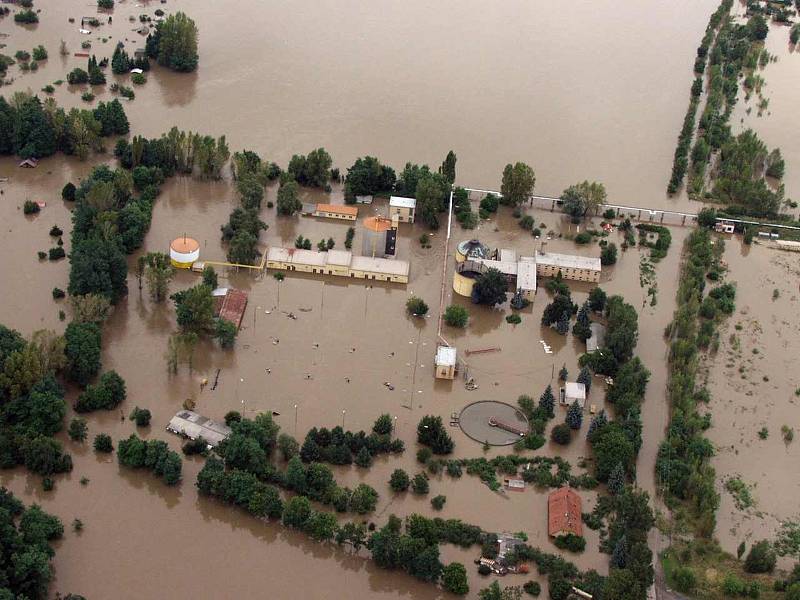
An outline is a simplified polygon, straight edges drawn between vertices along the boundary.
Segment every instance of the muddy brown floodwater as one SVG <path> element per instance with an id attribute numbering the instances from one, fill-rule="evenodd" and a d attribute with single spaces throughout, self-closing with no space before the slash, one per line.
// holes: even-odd
<path id="1" fill-rule="evenodd" d="M 460 183 L 494 188 L 504 163 L 521 159 L 535 167 L 540 193 L 556 194 L 566 185 L 585 178 L 605 181 L 612 201 L 655 207 L 688 203 L 663 197 L 677 132 L 685 111 L 694 51 L 717 0 L 647 4 L 630 0 L 541 5 L 516 0 L 487 8 L 480 2 L 293 3 L 241 1 L 232 17 L 230 6 L 219 2 L 117 2 L 113 22 L 84 37 L 66 19 L 93 12 L 84 2 L 39 0 L 41 24 L 30 28 L 0 20 L 6 53 L 44 43 L 51 57 L 36 73 L 22 75 L 1 91 L 38 90 L 84 61 L 57 55 L 60 38 L 74 51 L 88 38 L 97 57 L 110 56 L 115 41 L 127 38 L 129 50 L 143 44 L 127 17 L 161 8 L 186 10 L 199 24 L 202 61 L 197 74 L 179 75 L 155 69 L 127 107 L 133 132 L 154 136 L 173 126 L 227 136 L 232 149 L 249 148 L 284 165 L 291 155 L 324 145 L 341 168 L 368 152 L 399 168 L 408 160 L 437 164 L 450 147 L 457 151 Z M 564 363 L 575 376 L 580 345 L 538 325 L 548 294 L 541 290 L 517 327 L 504 322 L 509 309 L 474 308 L 451 292 L 452 256 L 442 254 L 443 230 L 431 236 L 432 248 L 422 249 L 417 240 L 424 229 L 403 225 L 398 256 L 411 262 L 411 282 L 403 287 L 291 275 L 283 281 L 226 273 L 222 281 L 247 290 L 251 297 L 235 351 L 223 351 L 209 343 L 198 346 L 193 367 L 168 377 L 163 353 L 176 321 L 171 304 L 154 305 L 129 275 L 130 293 L 105 325 L 103 365 L 118 370 L 129 385 L 124 415 L 136 404 L 153 411 L 153 425 L 143 435 L 164 439 L 176 450 L 181 443 L 163 428 L 188 397 L 196 400 L 199 412 L 219 419 L 229 410 L 276 411 L 281 428 L 301 439 L 312 425 L 366 430 L 381 412 L 397 417 L 397 433 L 409 448 L 403 456 L 378 459 L 369 471 L 337 467 L 335 476 L 345 485 L 365 480 L 382 494 L 374 520 L 382 524 L 389 514 L 432 513 L 428 498 L 392 495 L 386 483 L 393 468 L 416 471 L 414 427 L 423 414 L 449 415 L 478 398 L 513 402 L 523 392 L 538 397 Z M 67 532 L 56 556 L 53 591 L 81 593 L 90 598 L 219 597 L 439 597 L 441 593 L 404 575 L 376 569 L 365 557 L 316 544 L 275 524 L 267 524 L 198 496 L 193 484 L 201 462 L 185 460 L 183 484 L 171 490 L 145 474 L 121 470 L 113 459 L 63 439 L 75 459 L 75 469 L 49 492 L 22 470 L 0 473 L 0 482 L 69 522 L 78 516 L 86 525 L 82 533 Z M 67 288 L 68 262 L 39 262 L 35 253 L 52 245 L 47 230 L 58 223 L 69 247 L 70 212 L 58 193 L 66 181 L 78 181 L 95 164 L 58 156 L 44 160 L 36 170 L 18 170 L 13 159 L 0 159 L 0 225 L 0 322 L 27 335 L 40 328 L 64 329 L 51 288 Z M 639 461 L 639 484 L 652 493 L 654 457 L 667 420 L 663 329 L 672 316 L 680 250 L 686 231 L 673 229 L 673 249 L 658 266 L 658 305 L 650 307 L 639 281 L 639 249 L 623 252 L 617 265 L 604 271 L 602 287 L 641 307 L 639 352 L 652 374 L 644 408 L 644 442 Z M 218 230 L 237 201 L 229 183 L 175 178 L 164 185 L 142 252 L 167 250 L 170 239 L 184 233 L 200 240 L 202 259 L 223 259 Z M 456 480 L 433 477 L 430 493 L 448 496 L 442 516 L 464 519 L 488 530 L 525 531 L 533 544 L 555 552 L 546 535 L 546 492 L 497 495 L 471 476 Z M 448 261 L 446 299 L 470 307 L 471 323 L 465 331 L 444 330 L 443 335 L 460 349 L 500 345 L 500 353 L 469 357 L 470 371 L 481 387 L 476 391 L 432 378 L 442 260 Z M 290 246 L 298 233 L 315 240 L 333 237 L 341 248 L 348 224 L 297 217 L 278 219 L 273 209 L 262 209 L 269 227 L 261 243 Z M 532 254 L 538 243 L 504 210 L 471 233 L 455 226 L 453 242 L 476 235 L 489 245 Z M 90 436 L 107 431 L 116 441 L 134 430 L 114 411 L 89 415 Z M 467 563 L 472 597 L 488 583 L 469 564 L 476 553 L 442 546 L 443 560 Z M 544 446 L 538 453 L 565 456 L 575 472 L 589 448 L 581 434 L 566 449 Z M 607 572 L 607 557 L 597 552 L 597 534 L 588 532 L 589 551 L 572 559 L 581 567 Z M 403 304 L 413 292 L 432 306 L 429 319 L 407 318 Z M 454 429 L 457 457 L 479 457 L 482 448 Z M 81 89 L 63 85 L 54 94 L 63 106 L 79 106 Z M 562 216 L 529 210 L 548 229 L 570 231 Z M 596 255 L 599 251 L 554 238 L 547 249 Z M 48 203 L 37 217 L 23 217 L 21 207 L 26 198 Z M 172 291 L 196 284 L 197 276 L 181 272 L 172 283 Z M 199 381 L 221 371 L 219 388 L 200 392 Z M 589 402 L 602 408 L 602 382 L 596 381 Z M 576 302 L 586 297 L 589 287 L 572 284 Z M 581 491 L 588 512 L 596 495 Z M 325 194 L 304 191 L 309 200 L 321 201 Z M 552 345 L 554 355 L 543 354 L 541 339 Z M 361 207 L 361 217 L 385 206 Z M 333 189 L 332 202 L 341 202 L 341 189 Z M 508 577 L 503 584 L 522 584 L 524 579 Z M 97 89 L 98 99 L 110 99 L 108 91 Z"/>
<path id="2" fill-rule="evenodd" d="M 706 366 L 712 401 L 713 426 L 707 434 L 718 450 L 713 462 L 719 476 L 717 483 L 721 498 L 716 534 L 727 551 L 733 553 L 741 541 L 751 544 L 762 539 L 773 539 L 783 520 L 798 520 L 798 504 L 787 500 L 800 493 L 800 482 L 795 475 L 800 449 L 797 443 L 785 440 L 781 429 L 785 426 L 797 431 L 800 426 L 798 415 L 800 376 L 797 369 L 797 358 L 800 347 L 797 337 L 797 313 L 800 300 L 797 285 L 800 274 L 800 257 L 794 253 L 781 251 L 759 243 L 747 248 L 736 238 L 727 243 L 724 258 L 730 265 L 729 279 L 738 282 L 736 311 L 721 330 L 719 352 Z M 724 488 L 727 477 L 738 477 L 750 488 L 753 506 L 736 506 L 735 497 Z M 786 557 L 778 565 L 789 569 L 796 561 Z M 763 427 L 767 430 L 766 440 L 758 436 Z"/>

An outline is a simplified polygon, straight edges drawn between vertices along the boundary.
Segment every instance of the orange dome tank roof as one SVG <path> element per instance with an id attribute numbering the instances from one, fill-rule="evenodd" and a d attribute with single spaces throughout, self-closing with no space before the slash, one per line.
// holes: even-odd
<path id="1" fill-rule="evenodd" d="M 365 218 L 363 222 L 364 227 L 367 229 L 378 233 L 387 231 L 392 228 L 392 220 L 385 217 L 374 216 Z"/>
<path id="2" fill-rule="evenodd" d="M 199 250 L 199 242 L 195 239 L 183 236 L 172 241 L 170 245 L 170 249 L 178 253 L 187 254 Z"/>

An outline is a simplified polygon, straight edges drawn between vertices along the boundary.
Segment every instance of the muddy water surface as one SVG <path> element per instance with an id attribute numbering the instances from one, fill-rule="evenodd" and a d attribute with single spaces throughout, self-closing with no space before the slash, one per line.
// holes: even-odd
<path id="1" fill-rule="evenodd" d="M 583 3 L 564 9 L 509 2 L 487 14 L 484 5 L 345 4 L 243 3 L 238 10 L 259 18 L 231 19 L 224 4 L 176 1 L 166 7 L 189 11 L 201 30 L 201 68 L 187 77 L 155 70 L 127 108 L 134 132 L 154 136 L 173 125 L 227 136 L 232 148 L 249 147 L 284 164 L 291 154 L 324 144 L 340 167 L 369 152 L 399 167 L 407 160 L 437 162 L 451 146 L 459 153 L 459 180 L 471 185 L 495 187 L 505 162 L 522 159 L 536 167 L 542 193 L 554 193 L 578 178 L 605 180 L 613 200 L 661 207 L 677 128 L 684 113 L 693 51 L 715 2 L 682 2 L 659 6 Z M 163 355 L 175 322 L 171 305 L 154 305 L 130 275 L 130 293 L 105 326 L 103 367 L 118 369 L 129 385 L 123 415 L 137 404 L 153 411 L 153 426 L 143 434 L 180 444 L 162 429 L 187 398 L 195 399 L 200 412 L 219 419 L 229 410 L 276 411 L 283 430 L 302 438 L 311 426 L 367 428 L 382 411 L 397 417 L 397 433 L 409 447 L 404 456 L 378 460 L 371 470 L 336 469 L 343 485 L 366 481 L 382 493 L 375 522 L 390 514 L 432 513 L 428 499 L 391 495 L 386 482 L 395 467 L 416 471 L 414 429 L 422 414 L 450 415 L 477 398 L 513 401 L 523 392 L 538 397 L 564 363 L 575 377 L 581 345 L 538 326 L 548 295 L 542 290 L 517 327 L 504 322 L 510 310 L 475 308 L 451 292 L 452 258 L 444 256 L 442 231 L 432 236 L 430 250 L 419 247 L 420 227 L 402 227 L 398 255 L 411 263 L 411 283 L 403 287 L 291 275 L 285 281 L 224 273 L 222 282 L 249 290 L 250 301 L 235 351 L 224 352 L 209 343 L 198 346 L 191 370 L 183 363 L 177 376 L 168 377 Z M 364 558 L 321 546 L 197 496 L 192 483 L 201 464 L 186 460 L 183 484 L 170 490 L 145 475 L 120 470 L 113 458 L 99 458 L 87 448 L 66 442 L 75 457 L 75 471 L 45 494 L 38 479 L 20 472 L 0 473 L 1 482 L 70 522 L 77 516 L 87 525 L 82 535 L 68 533 L 57 556 L 54 590 L 79 592 L 91 598 L 160 597 L 167 588 L 174 597 L 251 597 L 268 591 L 279 597 L 327 598 L 335 588 L 353 595 L 428 598 L 439 593 L 405 576 L 374 569 Z M 0 321 L 29 335 L 38 328 L 64 329 L 50 290 L 67 285 L 68 263 L 40 263 L 35 254 L 53 244 L 46 232 L 56 223 L 69 234 L 69 208 L 58 197 L 64 182 L 82 177 L 92 165 L 54 156 L 32 171 L 17 170 L 12 159 L 0 161 L 1 190 Z M 649 307 L 639 283 L 639 250 L 629 250 L 603 275 L 603 287 L 642 307 L 640 353 L 653 374 L 645 408 L 639 484 L 653 491 L 652 465 L 666 419 L 663 328 L 672 315 L 682 230 L 673 231 L 673 251 L 659 266 L 658 305 Z M 29 29 L 0 21 L 8 52 L 45 43 L 52 57 L 37 73 L 19 76 L 6 91 L 42 88 L 84 61 L 57 55 L 58 41 L 64 38 L 73 52 L 88 37 L 98 57 L 111 54 L 115 40 L 129 38 L 129 49 L 143 43 L 127 18 L 163 5 L 118 2 L 113 25 L 103 25 L 94 36 L 81 36 L 67 18 L 87 11 L 81 2 L 39 2 L 42 23 Z M 170 240 L 184 233 L 200 240 L 202 259 L 224 259 L 218 232 L 236 201 L 230 185 L 175 178 L 164 186 L 143 251 L 166 251 Z M 473 477 L 432 479 L 431 493 L 448 496 L 442 516 L 461 518 L 490 530 L 524 531 L 534 544 L 555 552 L 546 535 L 546 492 L 529 488 L 524 494 L 495 495 Z M 460 349 L 498 346 L 501 352 L 471 357 L 468 365 L 480 388 L 469 393 L 461 381 L 443 382 L 432 379 L 442 260 L 447 260 L 446 301 L 470 306 L 472 320 L 466 331 L 444 330 L 443 335 Z M 332 236 L 341 248 L 348 224 L 303 218 L 279 219 L 266 207 L 261 216 L 270 225 L 261 242 L 288 246 L 299 233 L 315 241 Z M 487 244 L 531 255 L 542 244 L 520 230 L 504 210 L 473 232 L 455 231 L 453 241 L 478 236 Z M 113 412 L 89 416 L 91 436 L 103 430 L 119 440 L 134 429 Z M 566 457 L 577 475 L 581 458 L 590 454 L 582 434 L 566 448 L 544 447 L 538 452 Z M 572 559 L 581 567 L 607 571 L 607 557 L 596 552 L 597 536 L 588 532 L 589 552 Z M 403 305 L 412 292 L 431 305 L 430 318 L 409 319 Z M 537 210 L 534 218 L 556 232 L 575 232 L 562 217 Z M 454 429 L 457 456 L 480 456 L 481 448 Z M 596 255 L 600 251 L 553 238 L 546 249 Z M 24 218 L 20 207 L 26 198 L 46 200 L 48 206 L 36 217 Z M 79 105 L 81 90 L 64 85 L 54 95 L 65 106 Z M 443 559 L 469 563 L 474 554 L 443 546 Z M 220 369 L 219 388 L 200 392 L 199 381 Z M 178 273 L 172 290 L 196 284 L 195 275 Z M 597 380 L 589 401 L 602 409 L 602 382 Z M 472 595 L 488 583 L 469 568 Z M 583 301 L 590 288 L 573 284 L 575 301 Z M 361 209 L 361 217 L 386 208 L 380 203 Z M 586 512 L 594 505 L 594 494 L 582 491 Z M 544 354 L 540 339 L 553 346 L 554 355 Z M 326 195 L 307 192 L 308 199 L 321 201 Z"/>
<path id="2" fill-rule="evenodd" d="M 795 366 L 799 348 L 797 339 L 798 277 L 800 273 L 800 258 L 796 253 L 784 252 L 757 243 L 748 249 L 737 239 L 727 242 L 725 256 L 730 265 L 730 279 L 738 282 L 736 311 L 720 332 L 720 350 L 708 366 L 708 378 L 712 396 L 713 425 L 708 434 L 718 451 L 714 459 L 722 502 L 717 516 L 717 535 L 726 550 L 733 553 L 741 540 L 750 543 L 763 539 L 772 539 L 784 519 L 798 520 L 798 506 L 792 500 L 800 489 L 800 482 L 795 475 L 799 450 L 797 442 L 785 440 L 781 430 L 785 426 L 797 432 L 800 427 L 797 412 L 800 377 Z M 723 488 L 728 477 L 738 477 L 751 489 L 753 506 L 737 506 L 734 496 Z M 765 427 L 769 436 L 763 440 L 757 433 Z M 784 559 L 781 566 L 791 567 L 794 560 Z"/>

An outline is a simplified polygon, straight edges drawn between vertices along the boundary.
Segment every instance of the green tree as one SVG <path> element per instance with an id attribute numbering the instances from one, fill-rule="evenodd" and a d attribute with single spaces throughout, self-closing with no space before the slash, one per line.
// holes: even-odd
<path id="1" fill-rule="evenodd" d="M 566 423 L 562 423 L 557 425 L 552 428 L 551 433 L 551 440 L 559 444 L 564 445 L 568 444 L 571 440 L 570 427 Z"/>
<path id="2" fill-rule="evenodd" d="M 213 290 L 219 287 L 218 282 L 218 278 L 216 273 L 214 267 L 210 265 L 206 265 L 203 270 L 202 275 L 202 283 L 207 286 Z"/>
<path id="3" fill-rule="evenodd" d="M 88 434 L 88 428 L 86 420 L 81 418 L 73 418 L 70 422 L 68 430 L 68 434 L 71 440 L 79 442 L 85 441 Z"/>
<path id="4" fill-rule="evenodd" d="M 504 303 L 507 298 L 508 282 L 505 276 L 498 269 L 490 268 L 477 277 L 473 286 L 471 298 L 473 303 L 491 306 Z"/>
<path id="5" fill-rule="evenodd" d="M 417 183 L 416 188 L 416 197 L 417 201 L 416 212 L 422 222 L 432 229 L 437 229 L 439 225 L 439 213 L 447 208 L 448 197 L 450 189 L 450 185 L 443 176 L 437 173 L 425 174 Z"/>
<path id="6" fill-rule="evenodd" d="M 775 567 L 777 559 L 776 554 L 769 541 L 763 540 L 752 545 L 745 560 L 744 569 L 749 573 L 763 573 L 772 572 Z"/>
<path id="7" fill-rule="evenodd" d="M 302 205 L 298 197 L 299 187 L 297 181 L 288 181 L 280 186 L 277 196 L 277 213 L 283 215 L 290 216 L 301 209 Z"/>
<path id="8" fill-rule="evenodd" d="M 569 408 L 566 415 L 565 422 L 571 429 L 576 430 L 580 429 L 583 421 L 583 410 L 577 400 Z"/>
<path id="9" fill-rule="evenodd" d="M 378 417 L 373 425 L 372 430 L 374 434 L 381 435 L 388 435 L 392 433 L 393 427 L 392 419 L 390 415 L 384 413 Z"/>
<path id="10" fill-rule="evenodd" d="M 607 485 L 609 492 L 614 495 L 617 495 L 623 491 L 626 481 L 625 474 L 625 470 L 621 462 L 617 464 L 611 472 L 608 478 Z"/>
<path id="11" fill-rule="evenodd" d="M 450 185 L 454 184 L 456 177 L 456 168 L 457 156 L 451 149 L 439 169 L 439 172 Z"/>
<path id="12" fill-rule="evenodd" d="M 151 252 L 138 258 L 144 265 L 144 272 L 151 298 L 155 302 L 161 302 L 167 299 L 169 283 L 174 274 L 174 269 L 172 266 L 169 255 L 162 253 L 155 253 Z"/>
<path id="13" fill-rule="evenodd" d="M 600 183 L 584 181 L 584 182 L 570 186 L 562 193 L 561 198 L 564 211 L 572 217 L 574 222 L 578 222 L 588 214 L 595 214 L 601 205 L 606 202 L 607 196 L 604 185 Z"/>
<path id="14" fill-rule="evenodd" d="M 532 168 L 522 162 L 518 162 L 513 165 L 507 164 L 504 169 L 502 176 L 501 192 L 505 203 L 514 206 L 518 206 L 529 199 L 533 192 L 536 180 L 535 174 Z"/>
<path id="15" fill-rule="evenodd" d="M 539 400 L 538 405 L 540 408 L 548 418 L 553 418 L 554 416 L 555 397 L 551 385 L 548 385 Z"/>
<path id="16" fill-rule="evenodd" d="M 458 305 L 449 305 L 445 311 L 444 319 L 448 326 L 459 328 L 465 328 L 469 319 L 469 313 L 466 308 Z"/>
<path id="17" fill-rule="evenodd" d="M 325 187 L 329 179 L 332 163 L 332 158 L 324 148 L 319 148 L 309 153 L 307 156 L 299 155 L 293 155 L 288 166 L 287 171 L 292 178 L 302 185 L 306 186 L 321 187 Z"/>
<path id="18" fill-rule="evenodd" d="M 596 287 L 591 290 L 587 301 L 590 309 L 595 312 L 601 312 L 604 310 L 607 299 L 607 295 L 600 287 Z"/>
<path id="19" fill-rule="evenodd" d="M 70 379 L 80 385 L 84 386 L 97 374 L 101 366 L 101 330 L 95 323 L 78 323 L 72 322 L 67 327 L 65 333 L 66 344 L 65 351 L 67 358 L 67 374 Z"/>
<path id="20" fill-rule="evenodd" d="M 335 537 L 338 530 L 338 524 L 336 518 L 333 514 L 325 512 L 314 512 L 309 518 L 306 523 L 305 528 L 311 538 L 315 540 L 323 542 L 332 540 Z"/>
<path id="21" fill-rule="evenodd" d="M 468 581 L 467 577 L 466 570 L 463 564 L 454 562 L 449 564 L 443 569 L 442 576 L 442 584 L 445 590 L 451 593 L 459 595 L 466 595 L 469 591 Z"/>
<path id="22" fill-rule="evenodd" d="M 277 439 L 277 446 L 284 460 L 288 461 L 297 456 L 299 452 L 299 444 L 293 437 L 285 433 L 281 433 Z"/>
<path id="23" fill-rule="evenodd" d="M 601 481 L 606 481 L 616 466 L 621 463 L 628 469 L 635 463 L 635 451 L 633 443 L 623 429 L 616 422 L 612 422 L 596 431 L 592 440 L 592 446 L 595 457 L 595 477 Z"/>
<path id="24" fill-rule="evenodd" d="M 602 249 L 600 259 L 601 257 L 601 264 L 607 266 L 615 264 L 617 261 L 617 253 L 618 255 L 617 246 L 612 242 L 610 242 Z"/>
<path id="25" fill-rule="evenodd" d="M 361 483 L 356 487 L 351 496 L 349 502 L 349 510 L 361 514 L 365 514 L 374 511 L 379 497 L 377 492 L 369 485 Z"/>
<path id="26" fill-rule="evenodd" d="M 362 446 L 358 452 L 356 456 L 354 461 L 356 465 L 362 468 L 369 468 L 372 464 L 372 455 L 366 446 Z"/>
<path id="27" fill-rule="evenodd" d="M 391 489 L 396 492 L 403 492 L 407 490 L 410 484 L 410 480 L 408 475 L 403 469 L 395 469 L 392 473 L 389 482 Z"/>
<path id="28" fill-rule="evenodd" d="M 429 490 L 429 481 L 427 475 L 424 473 L 419 473 L 414 476 L 412 481 L 411 486 L 413 493 L 419 495 L 423 495 L 428 494 Z"/>
<path id="29" fill-rule="evenodd" d="M 409 315 L 417 317 L 421 317 L 427 314 L 429 308 L 427 304 L 421 298 L 412 295 L 406 302 L 406 310 Z"/>
<path id="30" fill-rule="evenodd" d="M 421 444 L 430 447 L 435 454 L 449 454 L 454 449 L 454 443 L 444 427 L 440 416 L 427 415 L 422 418 L 419 423 L 417 429 L 417 441 Z"/>
<path id="31" fill-rule="evenodd" d="M 150 56 L 157 59 L 159 64 L 179 72 L 190 72 L 196 70 L 199 58 L 198 53 L 198 30 L 193 20 L 184 13 L 180 11 L 169 16 L 162 22 L 157 25 L 155 33 L 148 38 L 147 52 Z"/>
<path id="32" fill-rule="evenodd" d="M 105 453 L 111 453 L 114 449 L 112 440 L 110 436 L 104 433 L 100 433 L 95 437 L 93 445 L 95 451 Z"/>
<path id="33" fill-rule="evenodd" d="M 235 343 L 236 336 L 238 332 L 236 325 L 222 318 L 218 318 L 214 320 L 214 336 L 219 342 L 222 348 L 232 348 Z"/>
<path id="34" fill-rule="evenodd" d="M 301 496 L 295 496 L 286 502 L 282 518 L 284 525 L 298 529 L 305 529 L 307 523 L 311 517 L 313 512 L 308 498 Z"/>
<path id="35" fill-rule="evenodd" d="M 396 179 L 395 171 L 391 167 L 382 165 L 378 159 L 370 156 L 358 158 L 348 170 L 345 182 L 345 199 L 349 202 L 355 202 L 355 196 L 372 195 L 393 190 Z"/>
<path id="36" fill-rule="evenodd" d="M 573 335 L 584 342 L 591 337 L 592 333 L 590 326 L 591 322 L 589 318 L 589 308 L 587 304 L 583 304 L 578 311 L 576 321 L 572 330 Z"/>
<path id="37" fill-rule="evenodd" d="M 213 299 L 211 295 L 211 290 L 207 285 L 201 284 L 176 293 L 169 297 L 175 302 L 178 326 L 184 331 L 199 333 L 212 331 L 214 326 L 213 307 Z"/>

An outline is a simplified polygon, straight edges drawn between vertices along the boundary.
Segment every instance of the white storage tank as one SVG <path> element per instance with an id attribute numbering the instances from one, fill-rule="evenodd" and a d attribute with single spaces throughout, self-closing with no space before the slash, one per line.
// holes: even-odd
<path id="1" fill-rule="evenodd" d="M 199 259 L 199 242 L 185 235 L 172 241 L 170 245 L 170 257 L 172 265 L 177 268 L 190 269 L 193 263 Z"/>

